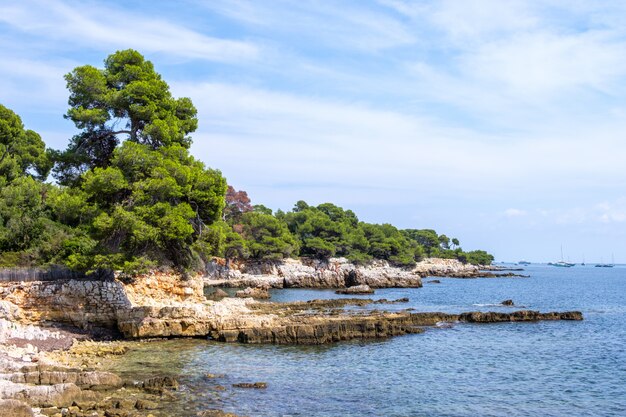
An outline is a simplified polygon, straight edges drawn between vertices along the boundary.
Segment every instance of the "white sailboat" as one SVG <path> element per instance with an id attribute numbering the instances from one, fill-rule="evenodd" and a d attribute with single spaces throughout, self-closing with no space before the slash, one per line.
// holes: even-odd
<path id="1" fill-rule="evenodd" d="M 557 267 L 573 267 L 575 264 L 563 261 L 563 253 L 562 244 L 561 246 L 561 260 L 557 262 L 552 262 L 547 264 L 549 265 Z"/>

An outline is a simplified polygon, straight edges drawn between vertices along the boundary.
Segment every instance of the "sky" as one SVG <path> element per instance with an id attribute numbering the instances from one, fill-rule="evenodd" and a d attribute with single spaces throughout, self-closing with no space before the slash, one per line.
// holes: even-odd
<path id="1" fill-rule="evenodd" d="M 198 110 L 199 128 L 193 135 L 192 154 L 211 167 L 220 169 L 233 187 L 246 190 L 254 203 L 289 211 L 298 199 L 313 204 L 329 202 L 354 210 L 362 221 L 393 224 L 401 228 L 430 228 L 459 239 L 464 250 L 486 249 L 500 261 L 556 261 L 561 257 L 574 262 L 626 261 L 626 2 L 570 0 L 449 0 L 427 1 L 389 0 L 287 0 L 138 1 L 0 0 L 0 102 L 20 115 L 26 127 L 40 133 L 50 148 L 63 149 L 78 130 L 62 116 L 68 109 L 64 75 L 77 66 L 88 64 L 101 68 L 106 57 L 117 50 L 133 48 L 152 61 L 176 97 L 190 97 Z"/>

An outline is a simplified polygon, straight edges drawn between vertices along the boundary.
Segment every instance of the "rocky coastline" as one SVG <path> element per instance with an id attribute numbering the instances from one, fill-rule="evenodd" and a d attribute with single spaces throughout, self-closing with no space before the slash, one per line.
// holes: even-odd
<path id="1" fill-rule="evenodd" d="M 110 280 L 68 280 L 0 283 L 0 416 L 160 416 L 160 404 L 171 400 L 171 392 L 176 389 L 176 382 L 165 378 L 142 381 L 128 381 L 99 367 L 97 358 L 124 354 L 126 348 L 113 342 L 92 343 L 87 340 L 201 337 L 225 343 L 270 344 L 323 344 L 355 339 L 376 339 L 423 332 L 442 323 L 493 323 L 550 320 L 582 320 L 581 312 L 559 312 L 541 313 L 536 311 L 443 313 L 439 312 L 415 312 L 410 309 L 390 312 L 378 309 L 350 308 L 375 304 L 398 304 L 409 300 L 377 300 L 356 298 L 280 303 L 253 300 L 254 295 L 264 298 L 268 288 L 288 288 L 314 285 L 342 290 L 353 288 L 355 293 L 382 287 L 421 287 L 422 271 L 429 271 L 422 276 L 443 276 L 432 273 L 448 274 L 455 265 L 432 262 L 421 269 L 400 270 L 384 263 L 358 267 L 340 261 L 321 265 L 294 262 L 272 268 L 269 274 L 251 274 L 265 271 L 227 268 L 229 284 L 246 282 L 251 291 L 242 291 L 238 297 L 219 297 L 213 301 L 204 297 L 204 286 L 214 281 L 226 268 L 207 277 L 200 275 L 184 278 L 175 274 L 154 272 L 129 280 L 121 277 Z"/>
<path id="2" fill-rule="evenodd" d="M 254 288 L 258 287 L 277 288 L 326 288 L 339 289 L 362 285 L 366 285 L 372 288 L 418 288 L 422 286 L 422 279 L 428 277 L 457 278 L 482 278 L 523 277 L 527 276 L 498 267 L 464 264 L 457 260 L 449 259 L 427 258 L 410 268 L 401 268 L 379 260 L 363 265 L 354 265 L 344 258 L 334 258 L 322 260 L 304 258 L 298 259 L 288 259 L 278 262 L 250 263 L 230 261 L 215 258 L 207 267 L 207 272 L 204 278 L 205 285 L 213 287 Z"/>

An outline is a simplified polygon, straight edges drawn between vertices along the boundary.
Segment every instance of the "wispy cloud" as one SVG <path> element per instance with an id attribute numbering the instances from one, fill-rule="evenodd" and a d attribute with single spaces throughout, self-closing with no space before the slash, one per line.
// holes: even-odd
<path id="1" fill-rule="evenodd" d="M 329 182 L 338 177 L 350 184 L 397 185 L 414 192 L 444 188 L 456 192 L 472 193 L 488 189 L 505 189 L 544 192 L 556 189 L 571 191 L 586 184 L 572 180 L 593 172 L 596 178 L 604 178 L 608 187 L 614 181 L 626 181 L 626 172 L 622 172 L 619 161 L 626 146 L 612 127 L 596 131 L 599 135 L 598 146 L 591 151 L 587 145 L 588 132 L 569 129 L 556 136 L 542 136 L 530 139 L 523 135 L 510 135 L 507 141 L 496 135 L 492 138 L 471 129 L 445 127 L 433 119 L 352 102 L 345 102 L 222 83 L 174 83 L 173 90 L 176 94 L 191 96 L 199 110 L 202 125 L 196 135 L 195 149 L 213 164 L 221 166 L 227 172 L 249 170 L 254 182 L 270 184 L 287 177 L 292 181 L 314 177 L 321 182 Z M 568 141 L 567 158 L 554 158 L 561 152 L 564 141 Z M 605 149 L 620 150 L 608 154 Z M 407 194 L 399 198 L 413 199 Z"/>
<path id="2" fill-rule="evenodd" d="M 350 49 L 356 48 L 362 52 L 370 52 L 413 44 L 416 40 L 416 36 L 409 26 L 396 17 L 380 13 L 360 2 L 321 2 L 306 0 L 296 2 L 281 0 L 269 3 L 250 0 L 225 0 L 227 1 L 202 3 L 209 9 L 244 23 L 299 39 L 308 39 L 312 47 L 318 48 L 322 42 L 327 48 Z"/>
<path id="3" fill-rule="evenodd" d="M 157 52 L 187 58 L 218 61 L 235 61 L 258 58 L 259 47 L 249 42 L 213 37 L 188 29 L 184 25 L 174 24 L 162 17 L 156 18 L 114 7 L 101 6 L 93 3 L 88 8 L 56 0 L 28 0 L 17 3 L 6 3 L 0 7 L 0 22 L 26 35 L 45 37 L 46 41 L 55 42 L 58 49 L 67 49 L 72 46 L 108 51 L 115 48 L 135 48 L 145 52 Z"/>

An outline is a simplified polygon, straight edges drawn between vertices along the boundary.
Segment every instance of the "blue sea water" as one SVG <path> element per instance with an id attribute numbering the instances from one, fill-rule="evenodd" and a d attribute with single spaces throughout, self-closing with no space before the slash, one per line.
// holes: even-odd
<path id="1" fill-rule="evenodd" d="M 525 271 L 529 278 L 472 279 L 441 279 L 441 284 L 426 284 L 420 289 L 379 289 L 372 298 L 410 298 L 409 304 L 376 305 L 385 309 L 414 308 L 418 311 L 456 312 L 478 310 L 513 311 L 496 305 L 505 299 L 513 299 L 516 304 L 540 311 L 581 310 L 586 318 L 581 322 L 564 321 L 532 323 L 458 324 L 450 328 L 431 328 L 424 333 L 368 342 L 356 341 L 324 346 L 266 346 L 230 345 L 207 341 L 163 341 L 158 349 L 171 363 L 167 367 L 182 381 L 184 402 L 175 413 L 190 416 L 203 409 L 214 408 L 250 416 L 508 416 L 626 416 L 626 267 L 613 268 L 528 266 Z M 273 301 L 339 297 L 331 290 L 274 290 Z M 269 388 L 262 390 L 231 389 L 231 383 L 265 381 Z M 151 367 L 145 352 L 135 352 L 142 357 L 144 367 Z M 223 378 L 207 379 L 205 373 L 224 374 Z M 217 384 L 228 388 L 224 391 L 216 391 Z M 155 349 L 149 343 L 144 349 Z"/>

